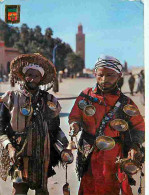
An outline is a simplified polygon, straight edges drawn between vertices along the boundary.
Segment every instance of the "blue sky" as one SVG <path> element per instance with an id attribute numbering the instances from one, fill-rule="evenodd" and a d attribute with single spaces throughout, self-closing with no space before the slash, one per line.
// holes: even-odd
<path id="1" fill-rule="evenodd" d="M 134 66 L 144 66 L 144 54 L 143 31 L 143 4 L 136 2 L 130 2 L 126 0 L 4 0 L 4 2 L 0 4 L 0 18 L 4 20 L 5 3 L 9 5 L 16 4 L 21 4 L 21 23 L 16 26 L 19 26 L 25 22 L 30 28 L 34 28 L 36 25 L 40 25 L 44 34 L 46 27 L 51 27 L 54 33 L 53 37 L 57 37 L 61 38 L 64 42 L 69 43 L 73 50 L 76 51 L 76 45 L 75 41 L 77 30 L 78 25 L 81 23 L 83 26 L 83 31 L 86 36 L 86 48 L 85 46 L 86 54 L 86 58 L 85 59 L 87 68 L 93 68 L 96 61 L 100 54 L 106 54 L 111 55 L 118 58 L 123 64 L 126 59 L 129 67 Z"/>

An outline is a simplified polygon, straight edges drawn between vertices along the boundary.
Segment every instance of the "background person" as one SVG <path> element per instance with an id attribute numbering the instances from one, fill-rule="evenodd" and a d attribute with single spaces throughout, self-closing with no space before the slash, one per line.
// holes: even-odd
<path id="1" fill-rule="evenodd" d="M 138 84 L 137 88 L 136 93 L 140 92 L 140 98 L 142 105 L 145 105 L 145 79 L 144 70 L 141 70 L 138 76 Z"/>
<path id="2" fill-rule="evenodd" d="M 133 96 L 133 91 L 134 93 L 133 89 L 134 91 L 135 82 L 135 78 L 133 74 L 131 72 L 130 75 L 128 82 L 130 90 L 130 94 Z"/>

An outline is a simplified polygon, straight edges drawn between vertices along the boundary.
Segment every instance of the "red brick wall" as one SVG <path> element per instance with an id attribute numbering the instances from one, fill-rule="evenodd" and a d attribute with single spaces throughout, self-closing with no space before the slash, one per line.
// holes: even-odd
<path id="1" fill-rule="evenodd" d="M 10 62 L 16 57 L 20 54 L 16 49 L 12 48 L 6 48 L 2 42 L 0 42 L 0 65 L 2 64 L 2 66 L 0 66 L 1 69 L 2 69 L 2 73 L 4 74 L 8 74 L 7 65 L 8 62 Z"/>

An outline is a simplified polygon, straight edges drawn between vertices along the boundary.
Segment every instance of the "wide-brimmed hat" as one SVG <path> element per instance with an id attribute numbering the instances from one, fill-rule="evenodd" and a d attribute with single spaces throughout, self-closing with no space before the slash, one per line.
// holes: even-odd
<path id="1" fill-rule="evenodd" d="M 19 80 L 24 81 L 25 79 L 25 74 L 23 72 L 23 68 L 29 66 L 30 64 L 33 65 L 37 65 L 43 69 L 44 70 L 44 74 L 40 83 L 40 85 L 44 85 L 50 83 L 55 80 L 56 75 L 56 71 L 54 65 L 51 61 L 44 57 L 40 54 L 39 53 L 35 53 L 33 54 L 24 54 L 20 55 L 12 60 L 10 65 L 11 83 L 14 83 L 18 81 Z"/>

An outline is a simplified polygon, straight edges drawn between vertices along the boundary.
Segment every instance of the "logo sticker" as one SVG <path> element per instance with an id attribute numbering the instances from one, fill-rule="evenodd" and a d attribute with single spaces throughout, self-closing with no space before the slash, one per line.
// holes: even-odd
<path id="1" fill-rule="evenodd" d="M 15 23 L 19 23 L 20 21 L 20 5 L 5 5 L 5 22 L 8 23 L 13 23 L 11 24 Z"/>

